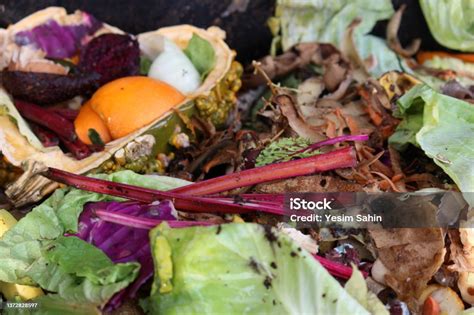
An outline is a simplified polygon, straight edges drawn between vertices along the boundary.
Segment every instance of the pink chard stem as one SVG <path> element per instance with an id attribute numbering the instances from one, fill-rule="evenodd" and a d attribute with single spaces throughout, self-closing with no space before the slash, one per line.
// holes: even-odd
<path id="1" fill-rule="evenodd" d="M 357 162 L 355 152 L 351 146 L 338 150 L 305 158 L 279 163 L 268 165 L 231 174 L 211 179 L 185 186 L 172 190 L 173 193 L 183 193 L 195 195 L 209 195 L 238 188 L 276 180 L 312 174 L 342 168 L 354 167 Z"/>
<path id="2" fill-rule="evenodd" d="M 321 256 L 314 254 L 314 258 L 326 269 L 327 269 L 330 274 L 334 276 L 342 279 L 346 279 L 346 280 L 350 278 L 352 274 L 352 268 L 350 267 L 337 262 L 335 262 Z M 368 275 L 365 271 L 361 271 L 365 279 Z"/>
<path id="3" fill-rule="evenodd" d="M 240 203 L 231 199 L 198 197 L 179 193 L 167 192 L 134 186 L 75 174 L 52 168 L 49 168 L 43 175 L 50 179 L 82 190 L 115 196 L 147 203 L 151 203 L 155 201 L 167 199 L 172 201 L 176 208 L 184 211 L 195 212 L 218 213 L 240 213 L 252 211 L 260 211 L 280 215 L 284 214 L 283 206 L 263 205 L 256 203 Z"/>

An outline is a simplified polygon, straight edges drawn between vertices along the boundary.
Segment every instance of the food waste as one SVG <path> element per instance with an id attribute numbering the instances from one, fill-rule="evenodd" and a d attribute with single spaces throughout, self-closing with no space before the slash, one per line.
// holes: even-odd
<path id="1" fill-rule="evenodd" d="M 83 26 L 57 50 L 30 35 L 38 28 L 66 28 L 57 21 L 17 30 L 17 46 L 35 44 L 45 57 L 26 65 L 6 63 L 2 83 L 13 103 L 3 111 L 17 122 L 0 120 L 0 126 L 10 126 L 33 146 L 35 138 L 45 148 L 59 147 L 88 163 L 78 168 L 65 167 L 65 163 L 47 164 L 44 154 L 10 163 L 7 149 L 0 165 L 8 183 L 4 210 L 0 212 L 0 291 L 6 299 L 39 302 L 45 311 L 75 311 L 81 313 L 134 311 L 150 314 L 224 313 L 341 314 L 471 314 L 474 303 L 474 270 L 472 222 L 474 179 L 474 96 L 470 40 L 459 21 L 450 21 L 451 29 L 440 32 L 442 14 L 427 1 L 419 2 L 434 38 L 447 47 L 467 52 L 455 53 L 420 51 L 420 39 L 403 46 L 397 36 L 406 6 L 395 11 L 390 1 L 371 2 L 369 7 L 362 1 L 323 2 L 324 10 L 316 4 L 277 0 L 275 16 L 268 21 L 274 37 L 270 54 L 242 68 L 229 48 L 223 45 L 220 30 L 211 28 L 205 31 L 188 26 L 166 28 L 136 36 L 117 31 L 81 11 L 69 20 Z M 457 206 L 464 211 L 458 225 L 409 227 L 297 226 L 288 221 L 287 198 L 289 193 L 308 193 L 383 196 L 382 210 L 392 208 L 409 223 L 424 219 L 404 208 L 407 197 L 419 196 L 426 217 L 448 218 Z M 378 20 L 388 20 L 385 40 L 368 33 Z M 108 156 L 93 162 L 90 157 L 110 152 Z M 28 90 L 41 85 L 41 93 Z M 41 68 L 50 72 L 24 71 Z M 35 199 L 34 207 L 23 209 Z M 17 223 L 11 212 L 21 218 Z"/>

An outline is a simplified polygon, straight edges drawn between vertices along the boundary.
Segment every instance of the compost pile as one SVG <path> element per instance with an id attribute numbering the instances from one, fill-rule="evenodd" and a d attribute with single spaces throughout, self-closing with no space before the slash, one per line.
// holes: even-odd
<path id="1" fill-rule="evenodd" d="M 84 313 L 133 309 L 153 313 L 252 313 L 461 314 L 474 303 L 474 236 L 472 228 L 474 144 L 474 81 L 459 56 L 420 51 L 418 39 L 403 48 L 396 36 L 405 7 L 394 12 L 390 1 L 381 1 L 359 19 L 357 2 L 343 4 L 344 10 L 327 4 L 326 10 L 282 0 L 269 23 L 275 35 L 271 54 L 246 66 L 237 87 L 233 72 L 225 77 L 226 87 L 239 92 L 237 100 L 225 95 L 225 105 L 234 104 L 225 123 L 212 121 L 216 116 L 195 116 L 179 111 L 180 129 L 173 152 L 161 157 L 162 168 L 143 175 L 127 170 L 90 175 L 77 174 L 29 160 L 24 176 L 41 176 L 65 185 L 37 205 L 16 224 L 7 211 L 0 212 L 7 228 L 0 236 L 0 286 L 3 297 L 37 301 L 47 310 L 73 310 Z M 313 226 L 297 229 L 288 219 L 284 201 L 288 194 L 306 192 L 328 194 L 335 192 L 406 195 L 435 192 L 456 192 L 459 199 L 439 202 L 446 212 L 449 201 L 460 205 L 467 213 L 456 228 L 441 226 L 383 228 L 323 227 Z M 90 41 L 71 80 L 79 80 L 87 94 L 92 86 L 82 71 L 92 71 L 96 85 L 139 71 L 132 38 L 111 36 L 110 41 L 117 41 L 108 54 L 102 54 L 101 44 Z M 11 94 L 23 100 L 14 103 L 26 120 L 31 110 L 45 109 L 28 102 L 49 102 L 54 93 L 38 94 L 15 91 L 18 82 L 31 79 L 9 70 L 3 74 Z M 386 40 L 367 34 L 377 20 L 389 19 Z M 134 67 L 115 67 L 114 49 L 123 49 L 121 61 Z M 69 112 L 47 109 L 48 113 L 68 121 Z M 28 296 L 15 294 L 18 285 L 32 290 Z M 327 10 L 334 10 L 334 18 L 321 24 Z M 426 198 L 426 213 L 437 213 Z M 428 1 L 421 1 L 426 16 L 430 10 Z M 309 26 L 318 31 L 308 35 L 305 31 Z M 56 134 L 64 145 L 67 136 Z M 108 60 L 95 62 L 99 55 Z M 220 96 L 218 88 L 210 96 Z M 417 220 L 407 213 L 408 220 Z"/>

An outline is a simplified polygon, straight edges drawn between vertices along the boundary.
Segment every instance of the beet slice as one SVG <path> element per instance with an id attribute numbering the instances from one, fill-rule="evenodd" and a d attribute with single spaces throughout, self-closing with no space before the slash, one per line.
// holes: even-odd
<path id="1" fill-rule="evenodd" d="M 5 70 L 2 74 L 2 79 L 3 85 L 6 89 L 14 98 L 34 103 L 40 105 L 44 105 L 56 103 L 68 100 L 78 95 L 85 95 L 94 92 L 98 87 L 100 75 L 93 73 L 82 73 L 63 75 L 48 73 L 29 72 L 19 71 L 11 71 Z"/>
<path id="2" fill-rule="evenodd" d="M 86 73 L 93 72 L 100 74 L 101 78 L 100 81 L 101 85 L 116 79 L 127 76 L 139 75 L 140 51 L 138 41 L 130 36 L 121 34 L 104 34 L 91 40 L 86 47 L 82 50 L 78 67 L 79 70 Z"/>

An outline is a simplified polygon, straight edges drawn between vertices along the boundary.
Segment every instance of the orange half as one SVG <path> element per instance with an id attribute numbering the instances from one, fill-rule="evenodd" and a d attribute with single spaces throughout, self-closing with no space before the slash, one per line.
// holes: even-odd
<path id="1" fill-rule="evenodd" d="M 94 112 L 98 114 L 107 127 L 112 139 L 120 138 L 150 123 L 161 116 L 175 106 L 181 103 L 186 98 L 181 93 L 171 86 L 163 82 L 143 76 L 136 76 L 132 77 L 127 77 L 115 80 L 103 86 L 94 94 L 89 102 Z"/>
<path id="2" fill-rule="evenodd" d="M 101 139 L 104 143 L 110 142 L 112 139 L 107 126 L 97 113 L 92 109 L 90 101 L 82 106 L 79 113 L 74 122 L 75 129 L 76 133 L 80 140 L 86 144 L 90 145 L 93 143 L 89 137 L 89 130 L 94 129 L 99 135 Z"/>

